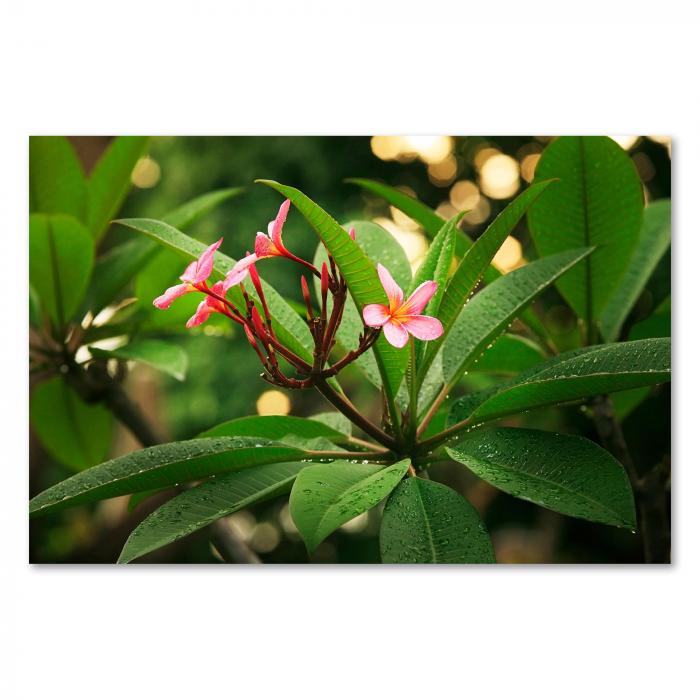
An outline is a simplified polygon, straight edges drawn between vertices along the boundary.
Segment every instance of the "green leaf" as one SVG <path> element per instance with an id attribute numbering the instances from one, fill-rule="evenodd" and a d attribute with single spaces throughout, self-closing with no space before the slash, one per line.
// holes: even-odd
<path id="1" fill-rule="evenodd" d="M 446 449 L 450 457 L 466 466 L 477 476 L 505 492 L 566 515 L 634 530 L 636 524 L 635 505 L 630 484 L 623 466 L 608 452 L 593 442 L 581 437 L 544 431 L 515 428 L 495 428 L 471 433 L 457 445 Z"/>
<path id="2" fill-rule="evenodd" d="M 330 411 L 332 412 L 323 412 L 312 415 L 309 419 L 326 425 L 336 431 L 340 433 L 345 437 L 351 436 L 352 432 L 352 424 L 349 419 L 340 413 Z"/>
<path id="3" fill-rule="evenodd" d="M 369 179 L 359 178 L 347 178 L 345 182 L 356 184 L 364 189 L 377 195 L 401 211 L 422 226 L 430 239 L 435 238 L 445 223 L 445 219 L 439 215 L 432 209 L 415 198 L 393 187 Z"/>
<path id="4" fill-rule="evenodd" d="M 289 502 L 291 516 L 305 542 L 309 553 L 313 552 L 326 537 L 346 522 L 376 505 L 392 491 L 408 470 L 410 460 L 406 459 L 389 466 L 338 461 L 328 464 L 321 464 L 308 467 L 300 472 L 293 486 Z"/>
<path id="5" fill-rule="evenodd" d="M 551 284 L 592 252 L 590 248 L 569 251 L 538 260 L 514 271 L 490 284 L 480 292 L 463 308 L 445 342 L 442 363 L 444 380 L 448 387 L 453 386 L 470 366 L 475 362 L 493 340 L 503 331 L 520 312 Z"/>
<path id="6" fill-rule="evenodd" d="M 276 444 L 260 438 L 233 437 L 199 439 L 164 444 L 146 448 L 100 464 L 70 478 L 42 492 L 30 501 L 30 515 L 35 516 L 74 506 L 117 496 L 169 486 L 207 478 L 220 474 L 242 470 L 253 466 L 291 461 L 307 457 L 307 453 L 296 448 Z"/>
<path id="7" fill-rule="evenodd" d="M 86 305 L 95 315 L 115 300 L 119 292 L 125 287 L 138 271 L 142 269 L 158 252 L 157 247 L 150 241 L 138 238 L 130 240 L 112 248 L 97 260 L 87 296 Z"/>
<path id="8" fill-rule="evenodd" d="M 533 185 L 522 193 L 501 212 L 463 257 L 448 284 L 437 315 L 442 322 L 445 331 L 442 337 L 428 344 L 421 374 L 424 377 L 451 329 L 455 323 L 479 281 L 487 271 L 492 260 L 508 236 L 528 209 L 553 181 L 549 180 Z"/>
<path id="9" fill-rule="evenodd" d="M 370 260 L 382 262 L 403 289 L 407 289 L 411 281 L 411 267 L 401 246 L 391 234 L 379 225 L 368 221 L 353 221 L 342 225 L 345 230 L 355 228 L 357 244 L 365 253 Z M 364 328 L 364 323 L 356 306 L 352 304 L 346 304 L 341 323 L 336 336 L 341 345 L 347 350 L 355 349 Z M 374 354 L 367 352 L 360 356 L 355 363 L 375 386 L 382 389 L 381 375 Z M 319 270 L 328 259 L 325 247 L 320 241 L 314 257 L 314 263 Z M 320 280 L 314 278 L 317 297 L 320 302 Z"/>
<path id="10" fill-rule="evenodd" d="M 540 256 L 547 256 L 580 246 L 597 246 L 585 263 L 575 268 L 558 282 L 557 287 L 570 305 L 586 322 L 590 331 L 619 282 L 631 258 L 640 233 L 643 205 L 642 187 L 634 164 L 621 147 L 608 137 L 595 136 L 591 137 L 567 136 L 556 139 L 543 152 L 536 169 L 536 182 L 551 178 L 559 178 L 560 182 L 548 189 L 529 210 L 528 221 L 531 234 Z"/>
<path id="11" fill-rule="evenodd" d="M 333 218 L 304 194 L 295 188 L 283 185 L 270 180 L 256 180 L 274 189 L 289 199 L 314 229 L 325 244 L 346 281 L 359 313 L 365 305 L 373 303 L 389 303 L 378 277 L 376 266 Z M 391 346 L 382 335 L 372 348 L 391 404 L 399 389 L 408 360 L 408 349 L 399 350 Z"/>
<path id="12" fill-rule="evenodd" d="M 629 264 L 618 286 L 601 314 L 599 324 L 602 336 L 606 341 L 611 342 L 618 338 L 623 324 L 656 267 L 671 243 L 671 201 L 667 199 L 654 202 L 644 210 L 643 222 L 639 239 Z"/>
<path id="13" fill-rule="evenodd" d="M 30 418 L 33 429 L 49 453 L 60 462 L 78 471 L 91 467 L 105 458 L 109 450 L 112 431 L 112 415 L 102 404 L 86 404 L 61 377 L 55 377 L 38 385 L 32 393 L 30 404 Z"/>
<path id="14" fill-rule="evenodd" d="M 271 286 L 262 279 L 262 285 L 273 320 L 273 326 L 281 342 L 309 362 L 312 358 L 313 341 L 307 326 L 299 316 Z M 115 222 L 143 233 L 169 248 L 191 259 L 196 259 L 206 249 L 206 245 L 188 236 L 167 223 L 149 219 L 126 219 Z M 236 263 L 233 259 L 217 251 L 214 260 L 214 270 L 222 277 L 226 275 Z M 229 297 L 239 308 L 243 308 L 243 302 L 240 290 L 234 288 L 229 291 Z M 252 296 L 256 295 L 248 278 L 245 283 Z"/>
<path id="15" fill-rule="evenodd" d="M 418 478 L 410 478 L 403 481 L 390 496 L 384 509 L 380 532 L 380 546 L 382 561 L 386 563 L 408 564 L 443 563 L 495 563 L 493 547 L 487 531 L 474 507 L 458 493 L 443 484 Z"/>
<path id="16" fill-rule="evenodd" d="M 231 420 L 215 426 L 200 434 L 199 437 L 248 436 L 272 439 L 282 443 L 302 446 L 299 441 L 308 441 L 321 438 L 334 442 L 345 441 L 348 435 L 316 420 L 291 416 L 249 416 Z"/>
<path id="17" fill-rule="evenodd" d="M 492 345 L 485 350 L 483 354 L 473 367 L 473 371 L 501 374 L 513 374 L 522 372 L 542 362 L 545 358 L 541 349 L 537 344 L 526 338 L 510 334 L 504 334 L 495 340 Z"/>
<path id="18" fill-rule="evenodd" d="M 298 472 L 305 466 L 302 462 L 284 464 L 271 464 L 251 467 L 243 471 L 216 477 L 176 496 L 149 515 L 130 535 L 120 555 L 118 563 L 126 563 L 186 536 L 224 517 L 253 504 L 276 497 L 290 490 Z"/>
<path id="19" fill-rule="evenodd" d="M 246 189 L 242 187 L 234 187 L 215 190 L 196 197 L 170 212 L 163 217 L 164 222 L 177 229 L 186 229 L 207 214 L 223 203 L 234 197 L 241 195 Z"/>
<path id="20" fill-rule="evenodd" d="M 469 418 L 470 425 L 545 406 L 580 400 L 592 396 L 661 383 L 670 380 L 671 363 L 670 338 L 634 341 L 589 347 L 565 353 L 525 372 L 511 381 L 489 390 L 465 397 L 455 402 L 448 417 L 448 427 Z"/>
<path id="21" fill-rule="evenodd" d="M 183 381 L 186 375 L 188 363 L 188 357 L 185 351 L 178 345 L 159 340 L 145 339 L 134 341 L 124 346 L 109 350 L 93 346 L 89 347 L 91 354 L 96 357 L 115 358 L 128 361 L 136 361 L 152 367 L 157 370 L 168 374 L 178 380 Z"/>
<path id="22" fill-rule="evenodd" d="M 78 309 L 89 282 L 93 266 L 93 241 L 84 226 L 71 216 L 61 215 L 47 216 L 43 214 L 32 214 L 30 218 L 29 251 L 29 275 L 30 283 L 40 298 L 41 305 L 58 328 L 63 328 Z"/>
<path id="23" fill-rule="evenodd" d="M 82 167 L 72 146 L 64 136 L 31 136 L 29 140 L 29 172 L 30 212 L 49 214 L 67 214 L 82 222 L 85 220 L 87 211 L 87 188 Z"/>
<path id="24" fill-rule="evenodd" d="M 134 167 L 145 151 L 149 137 L 135 136 L 121 136 L 114 138 L 94 168 L 87 181 L 88 195 L 88 213 L 87 222 L 89 231 L 95 240 L 99 240 L 107 229 L 110 221 L 118 211 L 131 187 L 131 174 Z"/>

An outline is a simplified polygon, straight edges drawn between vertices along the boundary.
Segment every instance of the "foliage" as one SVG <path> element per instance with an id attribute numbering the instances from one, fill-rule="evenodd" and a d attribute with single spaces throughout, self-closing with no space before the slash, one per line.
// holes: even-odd
<path id="1" fill-rule="evenodd" d="M 630 326 L 630 313 L 670 243 L 670 203 L 658 202 L 644 208 L 641 184 L 627 153 L 606 137 L 559 137 L 544 150 L 533 185 L 506 206 L 475 242 L 467 237 L 460 225 L 463 211 L 447 222 L 430 207 L 386 185 L 360 178 L 352 182 L 388 201 L 422 225 L 433 241 L 421 266 L 412 274 L 404 253 L 385 229 L 368 220 L 341 224 L 299 189 L 270 180 L 258 181 L 286 198 L 267 241 L 256 240 L 253 262 L 244 256 L 238 261 L 182 232 L 200 206 L 188 205 L 160 221 L 144 217 L 118 220 L 121 226 L 142 235 L 96 259 L 93 241 L 116 210 L 132 163 L 144 152 L 133 143 L 113 147 L 86 181 L 63 142 L 52 140 L 32 147 L 32 297 L 37 299 L 38 332 L 45 356 L 57 351 L 69 368 L 66 380 L 58 377 L 60 365 L 50 363 L 51 383 L 39 384 L 32 417 L 37 433 L 54 455 L 78 469 L 90 467 L 44 491 L 29 502 L 32 517 L 115 496 L 159 492 L 170 497 L 133 530 L 118 561 L 127 563 L 234 513 L 288 493 L 290 515 L 311 554 L 332 532 L 374 507 L 381 512 L 379 548 L 384 563 L 493 563 L 495 550 L 477 509 L 457 491 L 431 478 L 435 464 L 464 465 L 480 479 L 517 498 L 564 515 L 631 530 L 636 529 L 641 479 L 620 451 L 611 451 L 579 435 L 494 425 L 495 421 L 532 410 L 574 402 L 583 404 L 598 429 L 615 431 L 615 416 L 600 408 L 612 392 L 643 392 L 670 379 L 670 338 L 661 335 L 671 307 L 659 307 L 659 322 Z M 92 320 L 81 323 L 78 310 L 94 319 L 136 274 L 152 296 L 175 283 L 183 262 L 195 261 L 197 270 L 208 267 L 207 275 L 187 277 L 195 262 L 182 275 L 200 303 L 187 326 L 225 317 L 244 332 L 263 367 L 264 379 L 288 390 L 316 388 L 338 412 L 336 418 L 241 417 L 206 430 L 196 440 L 159 444 L 92 466 L 105 455 L 100 447 L 75 441 L 82 422 L 49 431 L 48 386 L 74 413 L 90 409 L 87 401 L 71 394 L 85 386 L 75 377 L 113 379 L 106 362 L 142 362 L 184 379 L 185 361 L 178 346 L 143 337 L 143 313 L 155 318 L 149 298 L 132 305 L 140 309 L 118 321 L 131 341 L 121 348 L 90 346 L 91 360 L 77 364 L 75 354 L 91 335 Z M 392 287 L 382 269 L 408 295 L 435 283 L 430 297 L 414 315 L 438 321 L 442 332 L 431 339 L 417 335 L 401 345 L 387 328 L 367 321 L 367 306 L 393 310 Z M 579 319 L 584 332 L 578 347 L 561 353 L 532 303 L 556 287 Z M 258 277 L 275 264 L 266 258 L 283 257 L 313 276 L 316 292 L 313 302 L 303 275 L 301 309 Z M 497 251 L 525 215 L 539 258 L 503 275 L 490 265 Z M 281 238 L 290 203 L 317 234 L 319 245 L 312 263 L 290 252 Z M 374 422 L 353 404 L 342 378 L 351 367 L 358 367 L 378 390 L 377 401 L 384 408 L 382 422 Z M 485 372 L 507 376 L 463 395 L 466 380 Z M 52 187 L 49 165 L 60 159 L 69 176 L 60 189 Z M 83 394 L 94 403 L 102 401 L 115 411 L 110 391 Z M 105 194 L 106 170 L 113 169 L 114 193 Z M 204 198 L 203 210 L 236 192 Z M 166 249 L 163 265 L 147 268 Z M 645 394 L 622 394 L 638 404 Z M 174 322 L 185 320 L 168 310 L 164 314 Z M 77 279 L 61 293 L 69 274 Z"/>

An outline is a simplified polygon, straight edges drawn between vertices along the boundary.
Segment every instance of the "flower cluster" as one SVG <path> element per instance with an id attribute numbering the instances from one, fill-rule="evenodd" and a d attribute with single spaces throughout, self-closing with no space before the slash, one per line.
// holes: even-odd
<path id="1" fill-rule="evenodd" d="M 214 313 L 221 313 L 240 325 L 264 367 L 263 378 L 276 385 L 298 388 L 310 387 L 318 380 L 324 380 L 334 375 L 372 346 L 382 331 L 389 343 L 398 348 L 405 347 L 410 335 L 422 340 L 433 340 L 444 332 L 439 320 L 420 314 L 438 289 L 434 281 L 423 282 L 404 302 L 404 294 L 385 267 L 378 265 L 379 278 L 388 298 L 388 304 L 371 304 L 364 307 L 362 316 L 366 325 L 358 341 L 358 347 L 334 363 L 329 361 L 347 298 L 347 285 L 329 252 L 328 263 L 323 263 L 320 270 L 313 264 L 293 254 L 283 243 L 282 233 L 291 202 L 287 199 L 280 207 L 277 217 L 268 224 L 268 233 L 257 232 L 253 252 L 240 259 L 222 280 L 209 285 L 208 281 L 213 271 L 215 254 L 223 239 L 207 247 L 198 259 L 189 264 L 180 278 L 182 283 L 171 287 L 153 301 L 156 308 L 167 309 L 176 298 L 197 291 L 205 295 L 194 314 L 187 322 L 188 329 L 202 324 Z M 307 311 L 307 323 L 314 341 L 313 361 L 309 362 L 280 342 L 256 266 L 257 261 L 273 257 L 284 257 L 306 268 L 320 280 L 321 300 L 319 314 L 314 311 L 306 278 L 301 275 L 301 288 Z M 286 376 L 280 366 L 279 358 L 284 358 L 302 378 Z M 227 293 L 235 286 L 239 287 L 243 301 L 237 305 L 227 298 Z M 243 283 L 249 276 L 258 300 L 253 299 Z M 349 235 L 354 241 L 356 233 L 351 229 Z"/>

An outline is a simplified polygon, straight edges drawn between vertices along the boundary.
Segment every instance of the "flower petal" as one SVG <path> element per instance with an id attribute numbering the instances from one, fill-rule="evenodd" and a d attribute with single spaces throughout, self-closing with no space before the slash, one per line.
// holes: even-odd
<path id="1" fill-rule="evenodd" d="M 208 247 L 200 256 L 193 269 L 191 263 L 181 277 L 182 280 L 195 284 L 199 284 L 206 281 L 212 273 L 214 256 L 215 252 L 221 245 L 223 237 Z"/>
<path id="2" fill-rule="evenodd" d="M 435 281 L 426 281 L 417 287 L 407 300 L 397 312 L 397 315 L 406 316 L 412 316 L 420 314 L 436 292 L 438 286 Z"/>
<path id="3" fill-rule="evenodd" d="M 191 285 L 188 283 L 183 283 L 171 287 L 153 301 L 154 306 L 160 309 L 167 309 L 175 299 L 193 290 Z"/>
<path id="4" fill-rule="evenodd" d="M 444 332 L 442 324 L 438 319 L 430 316 L 416 315 L 401 318 L 402 326 L 412 335 L 421 340 L 433 340 L 441 336 Z"/>
<path id="5" fill-rule="evenodd" d="M 362 311 L 363 318 L 366 325 L 372 327 L 380 327 L 386 323 L 390 318 L 388 307 L 381 304 L 369 304 L 364 307 Z"/>
<path id="6" fill-rule="evenodd" d="M 377 266 L 380 281 L 387 295 L 389 302 L 389 307 L 392 311 L 397 309 L 403 301 L 403 292 L 393 278 L 388 270 L 383 265 L 379 264 Z"/>
<path id="7" fill-rule="evenodd" d="M 199 304 L 195 313 L 186 323 L 186 328 L 191 328 L 200 325 L 206 321 L 214 310 L 210 305 L 207 298 Z"/>
<path id="8" fill-rule="evenodd" d="M 397 348 L 403 348 L 408 341 L 409 335 L 407 331 L 401 323 L 392 320 L 383 325 L 383 331 L 388 342 L 393 346 Z"/>
<path id="9" fill-rule="evenodd" d="M 280 256 L 281 253 L 269 237 L 260 232 L 256 234 L 255 247 L 255 255 L 260 258 L 276 256 Z"/>
<path id="10" fill-rule="evenodd" d="M 280 251 L 284 251 L 285 249 L 282 239 L 282 230 L 287 217 L 291 202 L 288 198 L 281 205 L 277 216 L 274 221 L 270 223 L 268 230 L 270 237 L 274 244 Z"/>
<path id="11" fill-rule="evenodd" d="M 250 254 L 238 261 L 227 275 L 224 281 L 224 291 L 226 291 L 237 284 L 238 284 L 249 274 L 249 268 L 257 261 L 258 257 L 254 252 L 254 254 Z"/>

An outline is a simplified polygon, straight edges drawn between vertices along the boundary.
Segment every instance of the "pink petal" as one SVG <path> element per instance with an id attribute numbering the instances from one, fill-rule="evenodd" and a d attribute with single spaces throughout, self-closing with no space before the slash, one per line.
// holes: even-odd
<path id="1" fill-rule="evenodd" d="M 397 348 L 403 348 L 408 341 L 409 337 L 408 333 L 403 325 L 394 321 L 391 321 L 383 325 L 383 331 L 388 342 L 393 346 Z"/>
<path id="2" fill-rule="evenodd" d="M 282 255 L 281 254 L 278 249 L 268 236 L 260 232 L 256 234 L 255 247 L 255 255 L 260 258 Z"/>
<path id="3" fill-rule="evenodd" d="M 349 236 L 354 242 L 356 239 L 356 233 L 354 228 L 350 228 L 349 232 Z"/>
<path id="4" fill-rule="evenodd" d="M 384 305 L 380 304 L 371 304 L 365 306 L 362 311 L 363 318 L 366 325 L 372 327 L 379 327 L 385 324 L 389 320 L 390 316 L 388 308 Z"/>
<path id="5" fill-rule="evenodd" d="M 186 323 L 186 328 L 191 328 L 200 325 L 206 321 L 214 310 L 208 303 L 209 299 L 207 298 L 199 304 L 195 313 Z"/>
<path id="6" fill-rule="evenodd" d="M 440 321 L 434 317 L 418 315 L 414 315 L 402 318 L 403 327 L 412 335 L 421 340 L 433 340 L 439 337 L 443 334 L 443 327 Z"/>
<path id="7" fill-rule="evenodd" d="M 160 309 L 167 309 L 175 299 L 193 290 L 189 283 L 183 283 L 169 288 L 160 296 L 153 301 L 154 306 Z"/>
<path id="8" fill-rule="evenodd" d="M 227 275 L 224 282 L 224 290 L 226 291 L 237 284 L 238 284 L 248 275 L 250 266 L 256 262 L 259 257 L 255 254 L 250 254 L 238 261 Z"/>
<path id="9" fill-rule="evenodd" d="M 403 301 L 403 293 L 387 269 L 382 265 L 378 263 L 377 267 L 380 280 L 389 300 L 389 305 L 390 309 L 394 310 L 400 306 Z"/>
<path id="10" fill-rule="evenodd" d="M 287 217 L 291 202 L 288 198 L 281 205 L 276 219 L 272 222 L 268 228 L 271 240 L 279 250 L 284 251 L 285 249 L 282 240 L 282 230 Z"/>
<path id="11" fill-rule="evenodd" d="M 207 280 L 212 273 L 214 256 L 215 252 L 221 245 L 223 238 L 220 238 L 218 241 L 207 247 L 197 260 L 193 268 L 192 264 L 188 265 L 185 271 L 181 277 L 182 280 L 195 284 L 199 284 Z"/>
<path id="12" fill-rule="evenodd" d="M 408 316 L 412 316 L 420 314 L 428 303 L 435 293 L 438 285 L 435 281 L 426 281 L 420 285 L 410 296 L 401 309 L 397 311 L 397 315 Z"/>

